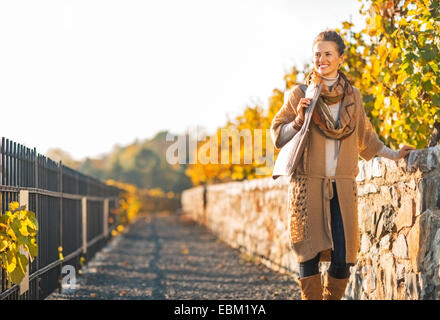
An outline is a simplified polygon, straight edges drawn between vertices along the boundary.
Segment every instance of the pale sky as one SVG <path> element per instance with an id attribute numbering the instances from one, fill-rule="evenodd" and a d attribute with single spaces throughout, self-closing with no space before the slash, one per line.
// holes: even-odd
<path id="1" fill-rule="evenodd" d="M 0 135 L 44 153 L 51 147 L 58 147 L 68 152 L 76 159 L 111 151 L 115 144 L 125 145 L 139 139 L 152 138 L 159 130 L 169 130 L 180 135 L 189 127 L 201 126 L 211 133 L 226 123 L 228 114 L 231 118 L 241 113 L 247 105 L 262 104 L 265 108 L 274 88 L 284 89 L 283 75 L 294 65 L 301 68 L 305 62 L 311 62 L 312 39 L 323 29 L 341 27 L 341 22 L 352 18 L 356 25 L 363 23 L 358 11 L 360 4 L 357 0 L 185 0 L 136 1 L 132 0 L 96 0 L 10 1 L 0 0 L 0 104 L 2 112 L 0 128 Z"/>

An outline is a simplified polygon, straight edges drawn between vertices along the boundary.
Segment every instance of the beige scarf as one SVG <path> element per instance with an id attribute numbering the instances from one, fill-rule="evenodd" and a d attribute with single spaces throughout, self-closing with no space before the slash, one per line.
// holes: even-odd
<path id="1" fill-rule="evenodd" d="M 338 70 L 339 76 L 337 82 L 329 89 L 318 72 L 314 69 L 307 77 L 305 81 L 307 85 L 314 83 L 322 85 L 322 89 L 312 116 L 314 122 L 325 136 L 332 139 L 343 139 L 350 135 L 355 130 L 355 119 L 353 113 L 352 115 L 353 110 L 348 110 L 348 107 L 354 103 L 354 96 L 352 87 L 345 74 Z M 340 115 L 338 123 L 333 118 L 328 106 L 339 102 L 343 103 L 340 110 Z"/>

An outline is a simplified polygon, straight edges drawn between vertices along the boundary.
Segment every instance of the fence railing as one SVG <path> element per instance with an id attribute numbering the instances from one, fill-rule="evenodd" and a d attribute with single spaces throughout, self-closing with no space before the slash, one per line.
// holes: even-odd
<path id="1" fill-rule="evenodd" d="M 88 261 L 95 253 L 101 249 L 110 238 L 111 230 L 116 227 L 116 218 L 109 219 L 110 215 L 115 215 L 115 210 L 118 206 L 120 189 L 107 185 L 99 180 L 81 173 L 37 153 L 35 148 L 31 149 L 2 137 L 1 141 L 0 174 L 0 192 L 1 214 L 7 212 L 9 202 L 16 201 L 27 206 L 28 210 L 35 212 L 39 227 L 37 235 L 38 254 L 29 267 L 28 275 L 20 285 L 16 285 L 8 281 L 4 270 L 1 271 L 0 280 L 1 284 L 0 299 L 43 299 L 55 290 L 61 286 L 62 275 L 61 270 L 64 265 L 72 265 L 77 272 L 80 268 L 80 260 L 82 256 Z M 58 247 L 61 247 L 64 259 L 60 259 Z"/>

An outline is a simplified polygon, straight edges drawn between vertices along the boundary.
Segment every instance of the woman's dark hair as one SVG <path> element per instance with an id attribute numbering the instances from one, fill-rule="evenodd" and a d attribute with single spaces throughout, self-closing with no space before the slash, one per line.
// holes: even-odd
<path id="1" fill-rule="evenodd" d="M 317 42 L 324 41 L 331 41 L 336 43 L 338 50 L 339 55 L 343 54 L 346 48 L 346 46 L 342 38 L 336 31 L 332 30 L 325 30 L 317 35 L 314 40 L 313 43 L 313 47 Z"/>

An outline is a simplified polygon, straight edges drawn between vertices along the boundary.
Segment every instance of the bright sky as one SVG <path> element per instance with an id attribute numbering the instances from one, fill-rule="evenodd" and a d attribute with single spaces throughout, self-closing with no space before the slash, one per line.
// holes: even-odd
<path id="1" fill-rule="evenodd" d="M 185 0 L 123 0 L 28 0 L 0 1 L 0 105 L 2 110 L 0 135 L 45 153 L 50 147 L 60 147 L 77 159 L 110 151 L 115 144 L 128 144 L 137 139 L 151 138 L 160 130 L 169 130 L 178 134 L 197 125 L 204 127 L 210 133 L 227 122 L 227 114 L 231 118 L 241 113 L 248 104 L 260 103 L 265 107 L 274 88 L 284 89 L 283 75 L 294 65 L 301 68 L 306 61 L 311 61 L 312 40 L 322 29 L 340 27 L 342 21 L 352 18 L 355 24 L 362 23 L 358 11 L 360 4 L 357 0 Z"/>

